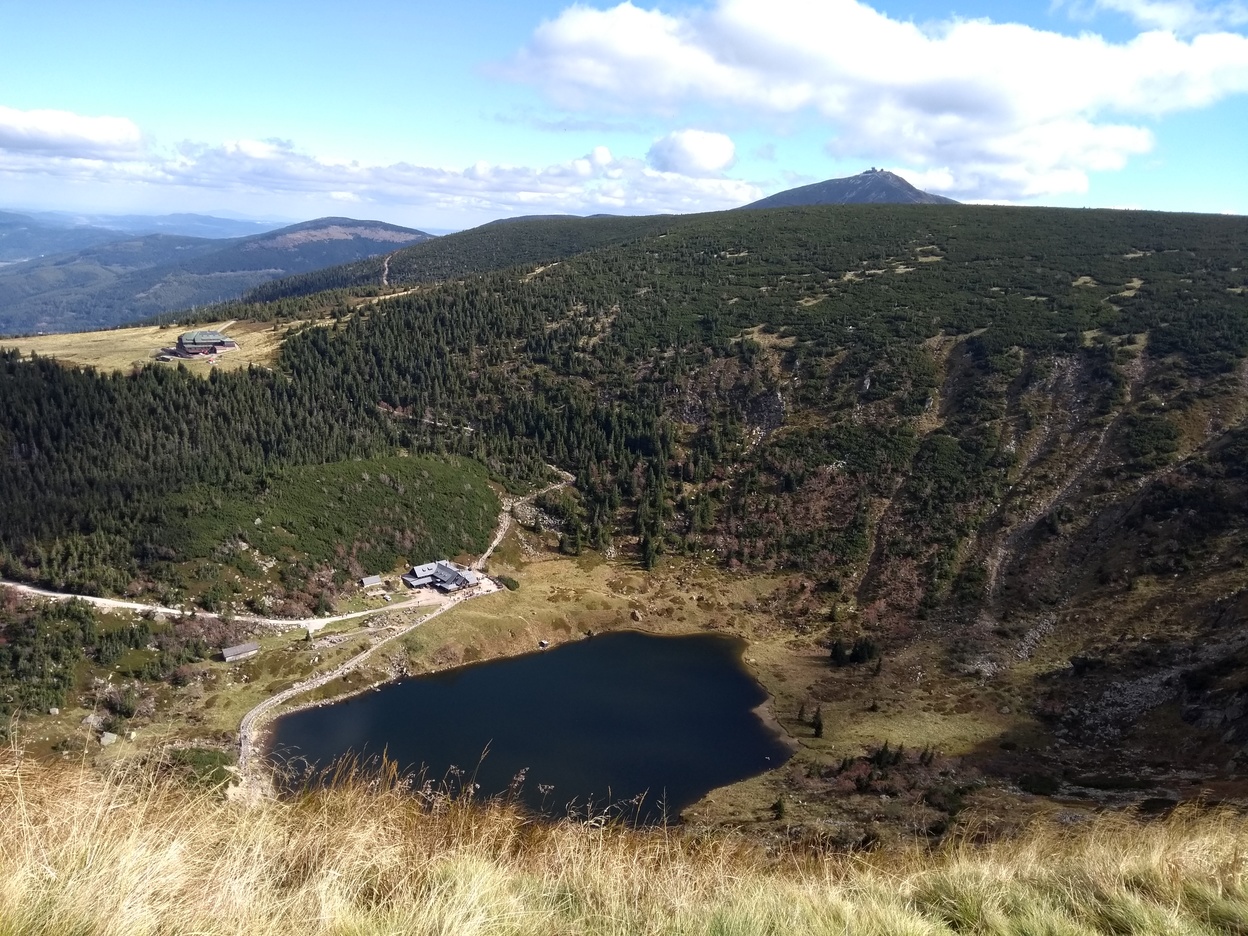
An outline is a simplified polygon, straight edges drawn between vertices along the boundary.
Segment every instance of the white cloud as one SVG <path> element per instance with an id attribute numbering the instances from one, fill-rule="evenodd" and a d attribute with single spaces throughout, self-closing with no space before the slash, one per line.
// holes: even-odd
<path id="1" fill-rule="evenodd" d="M 735 161 L 735 146 L 731 138 L 724 134 L 693 129 L 686 129 L 672 132 L 655 141 L 646 155 L 650 165 L 662 172 L 672 172 L 695 176 L 706 176 L 718 173 L 732 166 Z"/>
<path id="2" fill-rule="evenodd" d="M 82 158 L 105 158 L 136 153 L 141 149 L 142 136 L 137 126 L 129 119 L 107 116 L 93 117 L 55 110 L 38 110 L 22 111 L 0 105 L 0 151 Z"/>
<path id="3" fill-rule="evenodd" d="M 590 213 L 602 211 L 644 213 L 703 211 L 734 207 L 762 196 L 758 188 L 748 183 L 723 177 L 720 172 L 732 159 L 732 141 L 722 135 L 685 131 L 670 136 L 685 143 L 673 163 L 652 167 L 640 158 L 615 156 L 606 146 L 597 146 L 584 156 L 541 168 L 501 165 L 480 161 L 460 170 L 400 164 L 380 165 L 330 162 L 305 153 L 289 140 L 233 140 L 218 145 L 184 142 L 168 152 L 138 145 L 142 135 L 130 121 L 118 120 L 116 125 L 65 113 L 60 125 L 95 129 L 97 137 L 92 148 L 65 132 L 38 145 L 8 146 L 0 135 L 0 178 L 43 177 L 70 183 L 130 184 L 235 193 L 256 197 L 307 194 L 330 201 L 415 206 L 484 219 L 519 213 Z M 9 125 L 37 122 L 26 113 L 0 108 L 0 120 L 9 114 Z"/>
<path id="4" fill-rule="evenodd" d="M 1112 11 L 1127 15 L 1143 29 L 1156 29 L 1183 34 L 1226 28 L 1234 28 L 1248 24 L 1248 5 L 1242 2 L 1227 2 L 1203 3 L 1192 0 L 1093 0 L 1095 9 Z"/>
<path id="5" fill-rule="evenodd" d="M 1248 36 L 1211 32 L 1184 39 L 1168 32 L 1148 32 L 1120 44 L 1089 34 L 1067 36 L 1022 25 L 957 19 L 927 27 L 892 19 L 858 0 L 714 0 L 710 6 L 676 14 L 642 9 L 628 2 L 603 10 L 576 5 L 539 27 L 519 55 L 513 76 L 538 83 L 561 105 L 668 113 L 692 104 L 773 116 L 812 112 L 835 134 L 828 148 L 838 156 L 879 163 L 903 163 L 951 180 L 945 191 L 965 197 L 1016 199 L 1085 190 L 1090 171 L 1118 168 L 1154 144 L 1147 122 L 1169 113 L 1209 105 L 1229 95 L 1248 92 Z M 1145 0 L 1101 0 L 1146 11 Z"/>

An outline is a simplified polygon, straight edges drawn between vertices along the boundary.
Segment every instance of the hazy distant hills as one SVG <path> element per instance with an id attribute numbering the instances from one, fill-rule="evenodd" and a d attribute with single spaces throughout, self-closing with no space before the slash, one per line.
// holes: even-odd
<path id="1" fill-rule="evenodd" d="M 47 223 L 25 214 L 0 211 L 0 262 L 5 264 L 29 259 L 49 254 L 78 250 L 125 237 L 122 233 L 101 228 Z"/>
<path id="2" fill-rule="evenodd" d="M 925 192 L 913 186 L 903 178 L 887 170 L 872 169 L 854 176 L 820 182 L 783 191 L 744 206 L 747 209 L 760 209 L 832 204 L 959 204 L 955 200 Z"/>
<path id="3" fill-rule="evenodd" d="M 158 234 L 109 240 L 70 252 L 0 267 L 0 334 L 83 330 L 108 327 L 173 310 L 229 300 L 266 281 L 356 261 L 430 239 L 424 232 L 379 222 L 326 217 L 243 238 L 215 239 Z"/>
<path id="4" fill-rule="evenodd" d="M 217 239 L 251 236 L 281 227 L 280 223 L 249 221 L 186 213 L 163 215 L 126 215 L 80 214 L 64 212 L 20 212 L 0 211 L 0 265 L 75 251 L 101 244 L 152 234 L 164 234 Z"/>
<path id="5" fill-rule="evenodd" d="M 161 215 L 141 215 L 133 214 L 119 215 L 49 211 L 45 212 L 27 212 L 33 219 L 44 224 L 78 227 L 86 226 L 106 229 L 125 236 L 159 233 L 208 238 L 235 238 L 264 233 L 284 226 L 283 222 L 245 220 L 192 213 L 177 213 Z"/>

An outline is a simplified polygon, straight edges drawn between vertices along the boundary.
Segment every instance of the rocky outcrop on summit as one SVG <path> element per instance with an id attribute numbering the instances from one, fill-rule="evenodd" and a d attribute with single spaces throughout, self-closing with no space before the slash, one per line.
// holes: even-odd
<path id="1" fill-rule="evenodd" d="M 774 208 L 834 204 L 958 204 L 955 200 L 925 192 L 913 186 L 903 178 L 886 170 L 873 168 L 860 174 L 845 178 L 828 180 L 780 192 L 744 206 L 748 209 Z"/>

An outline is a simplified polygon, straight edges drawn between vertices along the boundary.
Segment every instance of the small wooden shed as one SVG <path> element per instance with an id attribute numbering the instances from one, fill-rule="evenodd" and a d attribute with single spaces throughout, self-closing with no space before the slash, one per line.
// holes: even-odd
<path id="1" fill-rule="evenodd" d="M 225 662 L 230 663 L 246 659 L 258 654 L 260 650 L 260 644 L 253 642 L 249 642 L 244 644 L 236 646 L 224 648 L 221 652 Z"/>

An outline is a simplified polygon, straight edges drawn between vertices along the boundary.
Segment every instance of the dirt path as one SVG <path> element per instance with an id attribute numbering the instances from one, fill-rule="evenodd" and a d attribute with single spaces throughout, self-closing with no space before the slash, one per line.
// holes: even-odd
<path id="1" fill-rule="evenodd" d="M 551 491 L 565 487 L 575 480 L 575 476 L 550 465 L 546 466 L 560 475 L 561 480 L 551 484 L 538 491 L 519 499 L 503 498 L 497 531 L 493 540 L 483 554 L 471 564 L 471 569 L 480 570 L 505 537 L 510 528 L 512 517 L 512 509 L 517 505 L 535 502 L 536 498 Z"/>
<path id="2" fill-rule="evenodd" d="M 239 727 L 239 753 L 237 767 L 244 788 L 253 787 L 257 780 L 252 771 L 252 758 L 257 734 L 273 710 L 296 697 L 325 685 L 357 668 L 381 648 L 399 639 L 421 625 L 464 601 L 497 591 L 497 585 L 487 580 L 472 593 L 462 593 L 443 600 L 436 609 L 377 641 L 361 652 L 334 669 L 302 681 L 266 699 L 244 715 Z"/>
<path id="3" fill-rule="evenodd" d="M 0 579 L 0 587 L 6 587 L 20 593 L 55 601 L 81 600 L 104 610 L 125 610 L 169 616 L 195 615 L 215 619 L 221 615 L 196 609 L 181 607 L 175 608 L 154 604 L 51 591 L 20 583 Z M 414 608 L 430 603 L 427 596 L 418 596 L 379 608 L 331 616 L 298 619 L 282 618 L 273 618 L 251 615 L 234 615 L 233 620 L 238 622 L 287 630 L 298 628 L 318 629 L 329 624 L 362 618 L 390 611 Z"/>
<path id="4" fill-rule="evenodd" d="M 194 615 L 216 619 L 221 615 L 193 608 L 175 607 L 79 594 L 58 592 L 0 578 L 0 586 L 28 595 L 54 601 L 81 600 L 104 610 L 124 610 L 168 616 Z M 319 629 L 327 625 L 430 604 L 430 596 L 419 594 L 412 598 L 378 608 L 330 616 L 296 619 L 267 617 L 252 615 L 233 615 L 233 621 L 274 628 L 283 631 L 298 628 Z M 473 570 L 480 570 L 510 529 L 512 508 L 519 504 L 530 503 L 543 494 L 566 486 L 575 480 L 575 476 L 549 465 L 562 479 L 521 499 L 504 498 L 494 538 L 484 553 L 470 565 Z"/>
<path id="5" fill-rule="evenodd" d="M 300 682 L 266 699 L 245 714 L 240 724 L 238 770 L 243 791 L 248 794 L 256 792 L 261 781 L 252 773 L 252 759 L 257 731 L 274 709 L 299 695 L 312 691 L 356 669 L 378 650 L 460 603 L 475 597 L 496 592 L 499 588 L 491 579 L 483 578 L 480 585 L 470 593 L 457 594 L 448 599 L 424 594 L 380 608 L 326 617 L 299 619 L 269 618 L 239 615 L 233 619 L 240 622 L 277 628 L 282 631 L 303 627 L 314 630 L 329 624 L 418 607 L 436 602 L 438 607 L 411 623 L 386 636 L 334 669 Z M 112 610 L 127 610 L 175 616 L 191 613 L 188 609 L 164 607 L 160 605 L 57 592 L 0 579 L 0 586 L 16 590 L 20 593 L 55 601 L 82 600 L 96 607 Z M 495 535 L 485 552 L 471 564 L 471 569 L 480 570 L 510 529 L 512 508 L 518 504 L 531 502 L 544 493 L 567 486 L 575 480 L 575 476 L 548 465 L 561 479 L 521 499 L 503 498 Z"/>
<path id="6" fill-rule="evenodd" d="M 382 286 L 386 287 L 389 285 L 388 278 L 389 271 L 390 255 L 386 255 L 383 260 Z"/>
<path id="7" fill-rule="evenodd" d="M 325 685 L 357 668 L 382 647 L 409 633 L 427 621 L 466 600 L 498 590 L 498 586 L 487 577 L 472 593 L 454 595 L 435 610 L 373 644 L 335 669 L 297 684 L 265 700 L 247 713 L 240 723 L 238 769 L 243 795 L 255 795 L 263 791 L 263 781 L 254 770 L 252 762 L 258 730 L 276 708 L 298 696 Z M 471 569 L 480 570 L 506 535 L 511 525 L 511 511 L 517 504 L 534 502 L 541 495 L 566 486 L 575 480 L 575 475 L 547 465 L 560 476 L 560 480 L 520 499 L 503 498 L 495 536 L 483 554 L 471 563 Z M 384 610 L 399 610 L 403 605 L 396 605 Z"/>
<path id="8" fill-rule="evenodd" d="M 370 299 L 364 304 L 370 306 L 375 306 L 387 301 L 412 294 L 418 292 L 422 288 L 421 284 L 405 290 L 399 291 L 376 297 Z"/>

